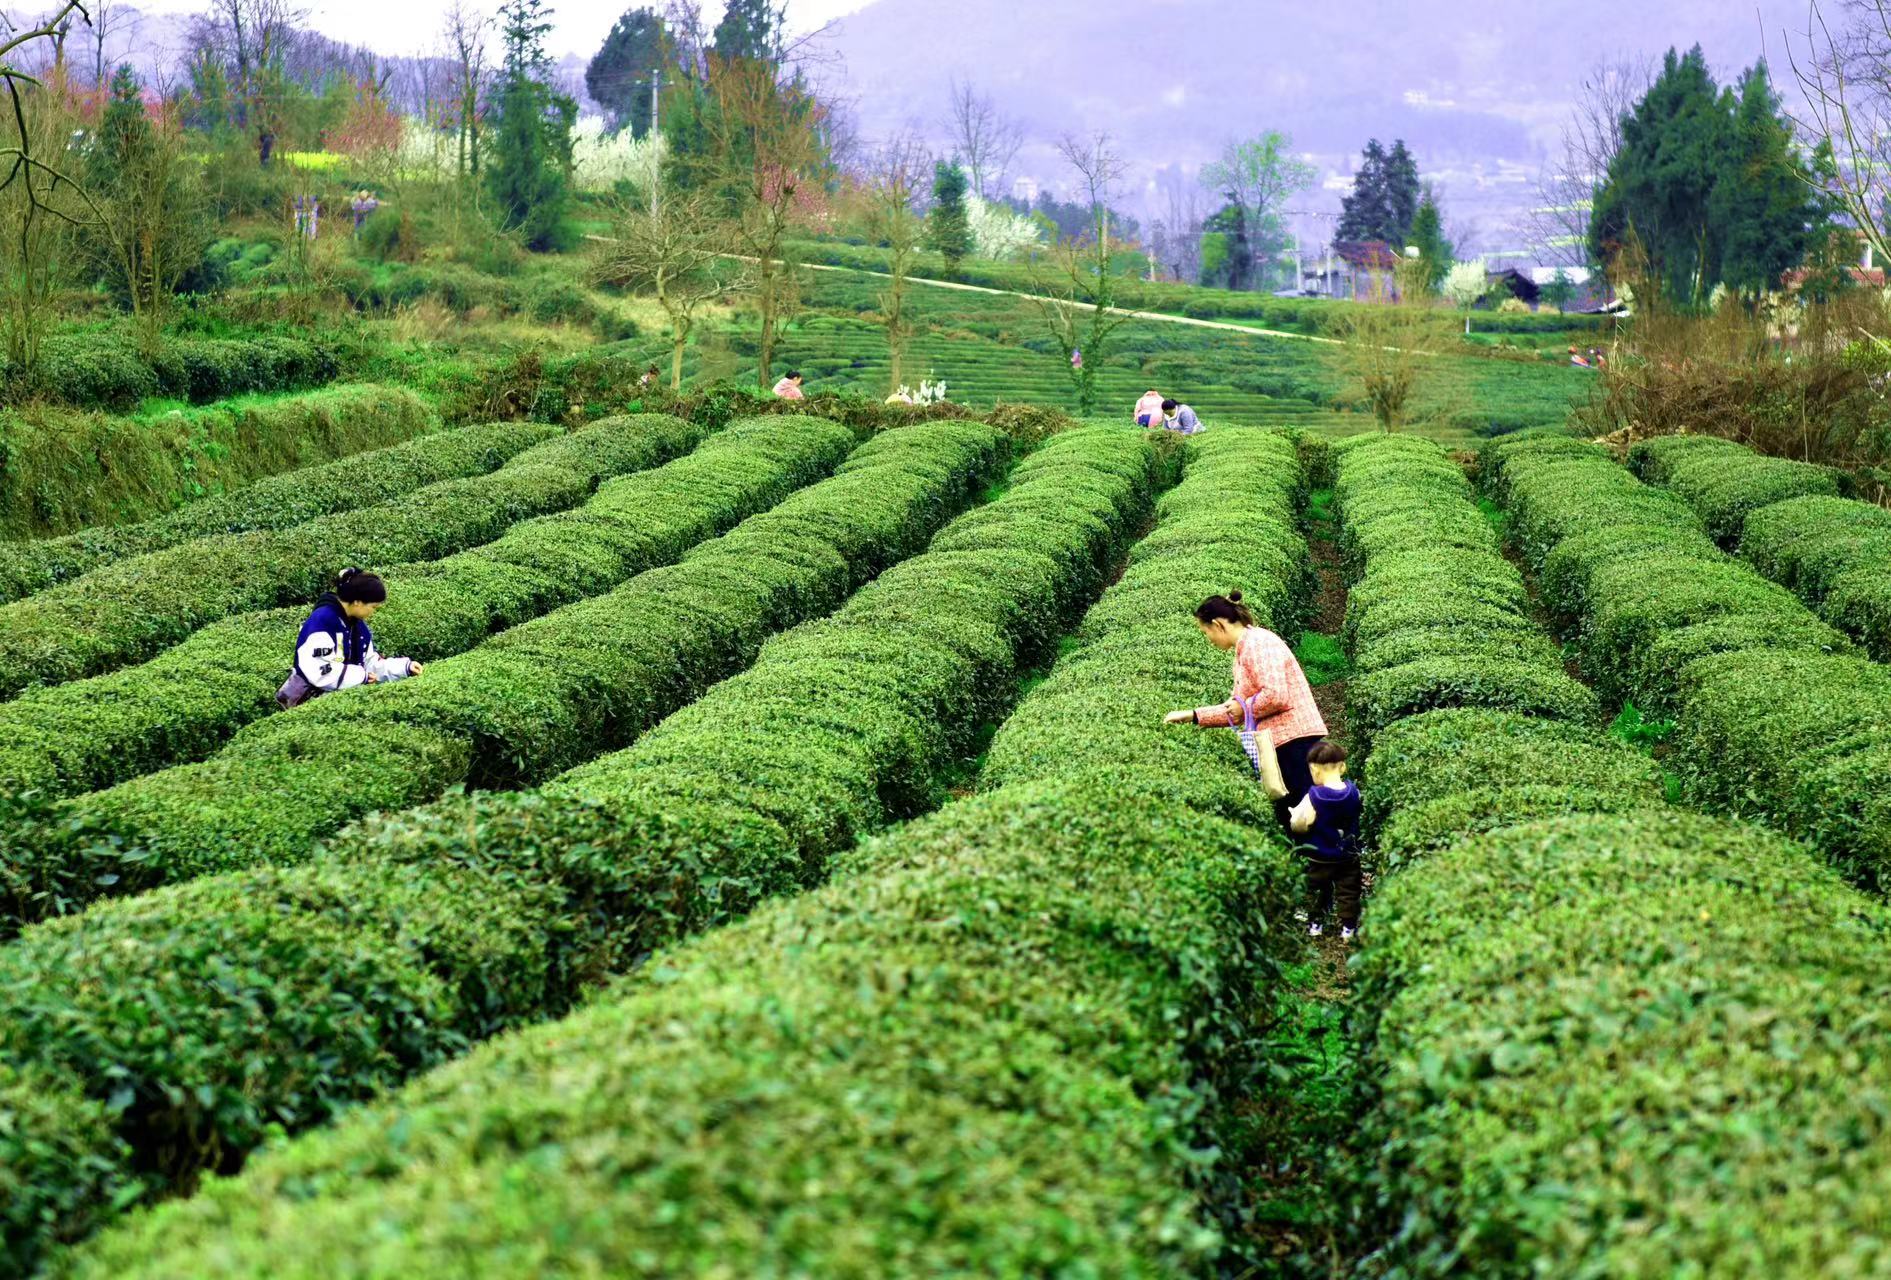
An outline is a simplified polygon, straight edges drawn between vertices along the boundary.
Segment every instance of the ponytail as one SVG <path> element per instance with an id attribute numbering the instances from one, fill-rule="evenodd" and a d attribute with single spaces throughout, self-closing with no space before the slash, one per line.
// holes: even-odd
<path id="1" fill-rule="evenodd" d="M 1205 627 L 1219 621 L 1246 626 L 1254 625 L 1253 615 L 1243 602 L 1243 594 L 1238 590 L 1233 590 L 1224 595 L 1212 596 L 1203 601 L 1195 611 L 1194 618 Z"/>
<path id="2" fill-rule="evenodd" d="M 383 580 L 377 575 L 357 567 L 349 567 L 338 575 L 334 589 L 335 596 L 344 603 L 378 604 L 386 602 L 387 592 Z"/>

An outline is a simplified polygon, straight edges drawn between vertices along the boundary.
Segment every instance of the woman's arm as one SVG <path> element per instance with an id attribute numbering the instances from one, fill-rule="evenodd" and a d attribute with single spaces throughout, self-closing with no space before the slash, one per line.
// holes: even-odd
<path id="1" fill-rule="evenodd" d="M 306 633 L 298 644 L 295 660 L 298 671 L 311 686 L 324 691 L 331 691 L 358 686 L 368 681 L 369 673 L 365 665 L 344 663 L 343 637 L 330 631 L 316 630 Z"/>

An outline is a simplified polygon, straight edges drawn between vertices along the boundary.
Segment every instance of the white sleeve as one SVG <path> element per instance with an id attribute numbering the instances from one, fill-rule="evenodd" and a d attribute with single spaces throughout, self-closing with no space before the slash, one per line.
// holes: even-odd
<path id="1" fill-rule="evenodd" d="M 1289 819 L 1293 830 L 1297 833 L 1304 833 L 1314 824 L 1315 816 L 1312 798 L 1309 794 L 1290 810 Z"/>
<path id="2" fill-rule="evenodd" d="M 370 649 L 367 662 L 367 669 L 377 682 L 387 682 L 403 679 L 412 675 L 412 659 L 404 657 L 389 658 L 380 654 L 378 650 Z"/>
<path id="3" fill-rule="evenodd" d="M 341 660 L 343 652 L 343 636 L 330 632 L 314 632 L 298 646 L 295 664 L 305 680 L 315 688 L 329 692 L 363 684 L 367 673 L 364 666 L 344 664 Z"/>

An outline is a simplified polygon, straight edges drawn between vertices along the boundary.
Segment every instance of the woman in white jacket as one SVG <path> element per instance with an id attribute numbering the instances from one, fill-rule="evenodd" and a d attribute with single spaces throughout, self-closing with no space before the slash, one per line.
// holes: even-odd
<path id="1" fill-rule="evenodd" d="M 322 596 L 300 630 L 290 677 L 278 692 L 277 701 L 287 709 L 327 692 L 420 675 L 424 665 L 407 658 L 387 658 L 375 651 L 368 620 L 388 598 L 385 584 L 379 576 L 354 567 L 340 573 L 334 589 Z"/>

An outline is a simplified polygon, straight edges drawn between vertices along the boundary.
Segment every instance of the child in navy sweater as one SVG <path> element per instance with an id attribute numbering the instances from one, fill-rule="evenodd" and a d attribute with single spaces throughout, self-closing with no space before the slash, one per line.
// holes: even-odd
<path id="1" fill-rule="evenodd" d="M 1291 829 L 1302 838 L 1309 894 L 1309 936 L 1321 936 L 1325 916 L 1337 906 L 1343 939 L 1351 939 L 1358 925 L 1363 878 L 1359 849 L 1360 792 L 1355 784 L 1346 778 L 1346 753 L 1334 743 L 1323 741 L 1309 749 L 1306 758 L 1313 785 L 1290 813 Z"/>
<path id="2" fill-rule="evenodd" d="M 286 710 L 326 693 L 357 686 L 397 680 L 421 674 L 424 665 L 405 657 L 386 658 L 375 649 L 368 621 L 387 599 L 386 586 L 379 576 L 357 568 L 344 569 L 333 590 L 322 596 L 299 632 L 293 666 L 276 699 Z"/>

